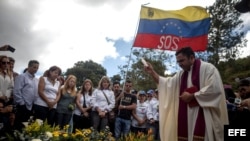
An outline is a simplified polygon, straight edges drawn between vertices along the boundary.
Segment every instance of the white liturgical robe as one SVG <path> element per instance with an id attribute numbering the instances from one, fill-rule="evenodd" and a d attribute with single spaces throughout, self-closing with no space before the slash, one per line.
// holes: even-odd
<path id="1" fill-rule="evenodd" d="M 228 123 L 228 117 L 227 113 L 225 96 L 223 84 L 219 73 L 217 69 L 211 64 L 201 61 L 200 72 L 200 90 L 194 94 L 195 98 L 200 106 L 192 107 L 187 106 L 188 116 L 188 141 L 192 141 L 193 137 L 194 129 L 199 108 L 203 108 L 203 110 L 205 121 L 205 141 L 224 141 L 224 125 Z M 160 77 L 158 87 L 159 92 L 159 96 L 160 126 L 160 131 L 161 141 L 178 141 L 178 115 L 180 86 L 181 82 L 181 77 L 184 71 L 180 71 L 172 77 Z M 191 76 L 192 68 L 189 73 L 187 85 L 190 86 L 192 85 L 190 74 Z"/>

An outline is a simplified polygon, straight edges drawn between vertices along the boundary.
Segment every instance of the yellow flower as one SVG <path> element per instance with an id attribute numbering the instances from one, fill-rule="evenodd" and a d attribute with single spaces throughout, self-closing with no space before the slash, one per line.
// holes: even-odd
<path id="1" fill-rule="evenodd" d="M 87 128 L 86 133 L 90 134 L 92 132 L 90 131 L 92 130 L 88 129 Z"/>
<path id="2" fill-rule="evenodd" d="M 77 132 L 72 135 L 74 136 L 83 136 L 83 133 L 79 132 Z"/>
<path id="3" fill-rule="evenodd" d="M 68 130 L 69 126 L 69 124 L 68 124 L 64 126 L 64 130 Z"/>
<path id="4" fill-rule="evenodd" d="M 63 133 L 63 137 L 68 137 L 68 134 L 67 133 Z"/>
<path id="5" fill-rule="evenodd" d="M 52 133 L 54 137 L 58 137 L 60 134 L 60 132 L 59 131 L 55 131 Z"/>
<path id="6" fill-rule="evenodd" d="M 82 133 L 82 131 L 78 129 L 76 129 L 75 133 Z"/>

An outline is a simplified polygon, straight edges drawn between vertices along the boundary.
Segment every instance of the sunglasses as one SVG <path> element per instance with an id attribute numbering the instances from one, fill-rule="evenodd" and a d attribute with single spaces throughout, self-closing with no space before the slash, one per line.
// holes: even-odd
<path id="1" fill-rule="evenodd" d="M 2 61 L 1 64 L 10 64 L 10 62 L 8 62 Z"/>

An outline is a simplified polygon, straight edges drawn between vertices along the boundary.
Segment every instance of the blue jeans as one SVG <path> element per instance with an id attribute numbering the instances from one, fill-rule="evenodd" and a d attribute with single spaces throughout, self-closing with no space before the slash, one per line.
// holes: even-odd
<path id="1" fill-rule="evenodd" d="M 117 140 L 122 136 L 120 135 L 124 136 L 127 135 L 130 131 L 131 124 L 131 120 L 123 119 L 119 117 L 117 117 L 115 121 L 115 137 Z"/>

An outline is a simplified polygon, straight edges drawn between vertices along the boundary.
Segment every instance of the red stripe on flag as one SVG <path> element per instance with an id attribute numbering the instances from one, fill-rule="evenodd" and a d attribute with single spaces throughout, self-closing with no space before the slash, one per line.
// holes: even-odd
<path id="1" fill-rule="evenodd" d="M 151 49 L 170 50 L 175 51 L 183 47 L 187 47 L 187 46 L 191 47 L 194 51 L 205 51 L 207 47 L 208 40 L 207 39 L 207 35 L 200 36 L 189 38 L 182 38 L 177 36 L 167 35 L 162 35 L 144 34 L 137 34 L 135 39 L 133 47 L 149 48 Z"/>

